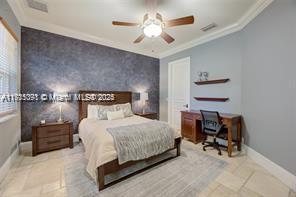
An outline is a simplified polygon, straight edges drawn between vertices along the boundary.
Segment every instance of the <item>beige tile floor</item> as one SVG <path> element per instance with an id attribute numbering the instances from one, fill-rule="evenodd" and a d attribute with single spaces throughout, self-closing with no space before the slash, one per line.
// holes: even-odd
<path id="1" fill-rule="evenodd" d="M 74 149 L 65 149 L 51 152 L 32 157 L 30 150 L 24 151 L 13 164 L 13 166 L 8 175 L 0 185 L 0 197 L 55 197 L 72 196 L 67 193 L 67 187 L 71 187 L 72 191 L 78 196 L 84 196 L 84 191 L 88 191 L 92 183 L 87 179 L 74 178 L 75 182 L 74 186 L 68 185 L 66 185 L 65 176 L 65 168 L 71 168 L 72 165 L 85 162 L 80 153 L 82 152 L 81 144 L 76 144 Z M 269 173 L 263 168 L 247 157 L 244 151 L 240 153 L 234 153 L 233 158 L 228 158 L 225 151 L 222 156 L 218 156 L 216 150 L 209 150 L 205 153 L 226 161 L 228 165 L 219 176 L 204 189 L 198 196 L 203 197 L 207 196 L 212 197 L 235 196 L 250 197 L 296 197 L 296 193 L 293 192 L 280 181 Z M 202 144 L 194 145 L 190 142 L 184 141 L 183 146 L 191 146 L 201 151 Z M 78 177 L 83 177 L 78 174 L 72 174 L 69 176 Z"/>

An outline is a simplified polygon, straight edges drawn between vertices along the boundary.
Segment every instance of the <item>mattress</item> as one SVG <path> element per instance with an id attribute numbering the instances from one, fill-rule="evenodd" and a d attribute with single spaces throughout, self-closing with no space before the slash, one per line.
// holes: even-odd
<path id="1" fill-rule="evenodd" d="M 128 117 L 123 119 L 113 120 L 84 119 L 80 122 L 79 127 L 79 136 L 83 143 L 85 148 L 85 156 L 88 161 L 87 167 L 87 171 L 92 178 L 96 180 L 97 174 L 97 167 L 98 167 L 110 161 L 117 159 L 117 154 L 115 148 L 114 142 L 112 136 L 108 133 L 106 129 L 121 126 L 125 126 L 134 124 L 138 124 L 148 122 L 153 120 L 142 117 L 134 115 L 135 116 Z M 177 131 L 175 131 L 175 138 L 180 137 L 180 133 Z"/>

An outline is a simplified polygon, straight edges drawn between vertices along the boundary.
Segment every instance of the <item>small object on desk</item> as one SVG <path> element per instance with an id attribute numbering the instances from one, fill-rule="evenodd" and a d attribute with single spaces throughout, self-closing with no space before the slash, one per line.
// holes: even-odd
<path id="1" fill-rule="evenodd" d="M 157 119 L 157 113 L 153 112 L 149 112 L 143 113 L 139 112 L 134 114 L 136 115 L 150 119 Z"/>
<path id="2" fill-rule="evenodd" d="M 40 123 L 42 125 L 46 123 L 46 121 L 45 120 L 41 120 Z"/>
<path id="3" fill-rule="evenodd" d="M 40 125 L 33 126 L 32 129 L 32 155 L 35 156 L 40 153 L 46 152 L 48 151 L 60 149 L 68 147 L 73 149 L 73 124 L 72 122 L 62 123 L 54 122 L 56 123 L 48 123 Z"/>

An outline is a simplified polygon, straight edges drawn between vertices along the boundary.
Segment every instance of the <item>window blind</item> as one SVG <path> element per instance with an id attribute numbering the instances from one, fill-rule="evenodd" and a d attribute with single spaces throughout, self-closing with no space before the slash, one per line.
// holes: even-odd
<path id="1" fill-rule="evenodd" d="M 16 102 L 8 102 L 8 100 L 4 99 L 3 99 L 5 95 L 13 95 L 17 93 L 17 73 L 18 55 L 17 42 L 10 33 L 0 21 L 0 94 L 1 98 L 0 103 L 0 117 L 15 112 L 17 108 L 17 106 Z"/>

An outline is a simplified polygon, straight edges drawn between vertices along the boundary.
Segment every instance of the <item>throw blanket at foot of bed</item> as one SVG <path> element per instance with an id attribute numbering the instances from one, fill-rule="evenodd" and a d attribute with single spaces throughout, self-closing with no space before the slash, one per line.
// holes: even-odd
<path id="1" fill-rule="evenodd" d="M 107 130 L 113 137 L 118 157 L 119 165 L 129 161 L 134 161 L 139 160 L 146 159 L 152 156 L 158 155 L 170 149 L 174 148 L 175 137 L 174 130 L 166 123 L 158 121 L 153 121 L 145 123 L 139 124 L 126 126 L 122 126 L 113 128 L 108 128 Z"/>

